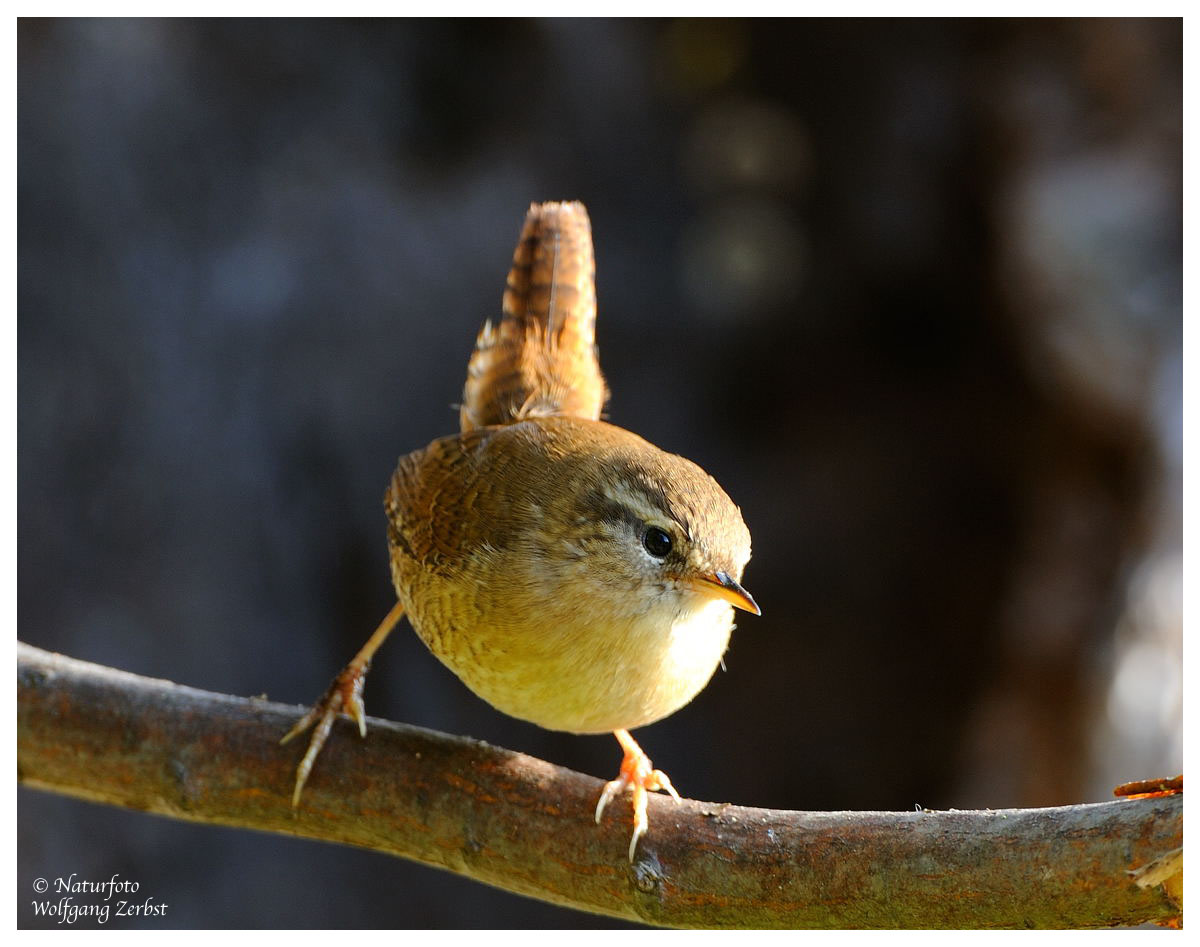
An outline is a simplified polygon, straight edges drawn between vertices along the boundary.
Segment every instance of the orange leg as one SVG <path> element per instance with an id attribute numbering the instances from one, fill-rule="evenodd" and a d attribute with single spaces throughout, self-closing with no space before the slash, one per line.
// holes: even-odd
<path id="1" fill-rule="evenodd" d="M 626 729 L 614 730 L 614 735 L 622 746 L 624 754 L 618 778 L 606 784 L 599 799 L 594 818 L 598 824 L 606 807 L 613 798 L 627 788 L 631 788 L 633 793 L 634 829 L 628 852 L 629 861 L 633 862 L 638 840 L 646 833 L 648 826 L 647 808 L 649 791 L 665 790 L 679 803 L 680 798 L 667 775 L 660 770 L 653 769 L 651 761 Z"/>
<path id="2" fill-rule="evenodd" d="M 326 692 L 279 742 L 284 744 L 317 723 L 307 751 L 298 766 L 292 801 L 293 808 L 297 806 L 303 789 L 316 758 L 328 737 L 334 721 L 341 711 L 357 724 L 361 737 L 366 736 L 366 723 L 362 692 L 370 662 L 374 654 L 386 639 L 404 613 L 404 606 L 398 601 L 356 655 L 335 678 Z"/>

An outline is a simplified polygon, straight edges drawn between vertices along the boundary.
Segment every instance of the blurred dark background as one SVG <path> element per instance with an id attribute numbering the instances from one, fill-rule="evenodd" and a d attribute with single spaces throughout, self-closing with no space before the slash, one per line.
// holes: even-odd
<path id="1" fill-rule="evenodd" d="M 726 664 L 692 706 L 637 735 L 686 796 L 790 809 L 1028 806 L 1103 800 L 1114 783 L 1181 769 L 1181 21 L 973 21 L 20 21 L 18 28 L 19 637 L 42 648 L 215 691 L 310 703 L 391 606 L 381 495 L 397 456 L 453 430 L 466 361 L 481 320 L 496 313 L 519 225 L 531 200 L 583 199 L 597 242 L 600 357 L 612 389 L 611 420 L 705 466 L 743 508 L 756 550 L 745 577 L 765 615 L 740 621 Z M 33 927 L 26 882 L 37 876 L 133 879 L 171 910 L 145 927 L 401 927 L 612 926 L 382 855 L 150 817 L 20 790 L 18 921 Z M 405 628 L 380 652 L 366 690 L 369 713 L 487 740 L 609 779 L 620 761 L 615 740 L 550 733 L 505 717 L 470 695 Z"/>

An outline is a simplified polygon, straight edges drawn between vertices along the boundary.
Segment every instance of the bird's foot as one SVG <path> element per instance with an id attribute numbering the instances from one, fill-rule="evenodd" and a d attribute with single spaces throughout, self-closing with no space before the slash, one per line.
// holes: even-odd
<path id="1" fill-rule="evenodd" d="M 335 677 L 326 692 L 280 741 L 283 745 L 316 724 L 309 746 L 297 769 L 292 801 L 293 808 L 297 807 L 304 786 L 317 756 L 327 740 L 333 724 L 339 713 L 343 713 L 357 724 L 360 736 L 365 737 L 366 733 L 365 707 L 362 696 L 368 665 L 356 665 L 353 661 Z"/>
<path id="2" fill-rule="evenodd" d="M 339 713 L 343 713 L 356 723 L 361 737 L 366 736 L 366 719 L 362 693 L 367 672 L 373 655 L 386 639 L 404 613 L 404 604 L 397 602 L 356 655 L 334 679 L 325 693 L 279 742 L 283 745 L 316 723 L 316 727 L 305 755 L 298 766 L 292 800 L 293 808 L 297 807 L 303 789 L 317 756 L 327 740 L 334 721 Z"/>
<path id="3" fill-rule="evenodd" d="M 607 783 L 599 798 L 594 818 L 598 824 L 606 807 L 611 800 L 626 789 L 631 789 L 633 794 L 633 832 L 628 851 L 629 862 L 633 862 L 638 842 L 648 829 L 648 792 L 653 791 L 666 791 L 679 803 L 680 798 L 667 775 L 660 770 L 654 769 L 650 759 L 626 730 L 617 730 L 614 734 L 623 747 L 624 755 L 618 778 Z"/>

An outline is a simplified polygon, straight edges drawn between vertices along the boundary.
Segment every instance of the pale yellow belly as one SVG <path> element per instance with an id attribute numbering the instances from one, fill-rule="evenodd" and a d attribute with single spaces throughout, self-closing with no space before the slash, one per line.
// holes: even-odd
<path id="1" fill-rule="evenodd" d="M 475 693 L 502 712 L 549 729 L 581 733 L 597 733 L 643 726 L 665 717 L 689 702 L 709 681 L 727 647 L 732 625 L 732 608 L 724 602 L 708 600 L 683 613 L 664 608 L 618 625 L 604 622 L 592 616 L 548 615 L 534 626 L 471 623 L 466 609 L 453 618 L 438 606 L 409 608 L 413 625 L 432 652 Z"/>

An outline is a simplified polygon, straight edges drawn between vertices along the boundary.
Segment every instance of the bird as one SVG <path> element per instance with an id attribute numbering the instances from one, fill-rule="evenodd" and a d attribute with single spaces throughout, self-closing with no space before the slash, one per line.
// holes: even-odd
<path id="1" fill-rule="evenodd" d="M 614 734 L 624 752 L 618 775 L 603 787 L 593 816 L 598 824 L 609 802 L 625 791 L 632 793 L 633 829 L 627 855 L 631 863 L 648 828 L 647 793 L 663 790 L 679 801 L 678 792 L 629 733 L 680 710 L 706 686 L 727 650 L 736 610 L 762 613 L 740 580 L 751 553 L 751 538 L 739 509 L 713 478 L 695 464 L 601 418 L 609 396 L 595 344 L 595 269 L 590 220 L 582 202 L 550 202 L 530 205 L 507 278 L 499 320 L 485 320 L 470 358 L 459 414 L 459 431 L 400 458 L 385 494 L 390 571 L 398 602 L 313 708 L 282 738 L 285 743 L 315 725 L 314 733 L 297 769 L 292 801 L 294 808 L 337 716 L 345 714 L 367 735 L 362 690 L 372 657 L 404 615 L 430 651 L 474 693 L 504 714 L 556 731 Z"/>

